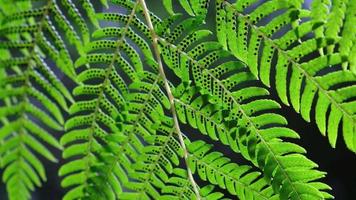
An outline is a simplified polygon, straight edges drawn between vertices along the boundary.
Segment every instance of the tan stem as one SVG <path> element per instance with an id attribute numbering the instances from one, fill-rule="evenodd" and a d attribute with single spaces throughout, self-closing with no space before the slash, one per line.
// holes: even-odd
<path id="1" fill-rule="evenodd" d="M 191 171 L 188 165 L 188 152 L 186 147 L 184 141 L 180 128 L 178 119 L 174 103 L 174 98 L 171 91 L 170 87 L 165 74 L 158 46 L 158 37 L 155 31 L 154 30 L 150 15 L 148 9 L 146 5 L 145 0 L 139 0 L 142 6 L 144 15 L 147 22 L 148 27 L 150 31 L 152 39 L 152 44 L 158 65 L 159 72 L 164 82 L 165 89 L 167 93 L 169 99 L 171 110 L 172 115 L 174 122 L 174 128 L 175 128 L 178 135 L 179 141 L 184 153 L 184 158 L 187 170 L 188 176 L 189 179 L 192 185 L 194 191 L 198 200 L 202 199 L 201 198 L 200 196 L 198 187 L 195 181 Z"/>

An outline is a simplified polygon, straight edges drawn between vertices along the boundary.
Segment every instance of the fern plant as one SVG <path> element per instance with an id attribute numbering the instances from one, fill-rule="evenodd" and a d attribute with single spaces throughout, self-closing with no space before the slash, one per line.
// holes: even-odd
<path id="1" fill-rule="evenodd" d="M 350 151 L 356 152 L 356 60 L 355 0 L 312 1 L 310 8 L 303 7 L 304 1 L 273 0 L 269 1 L 242 0 L 238 1 L 214 0 L 164 0 L 160 1 L 130 0 L 73 1 L 69 0 L 0 1 L 0 52 L 0 168 L 9 199 L 31 199 L 31 192 L 46 181 L 45 163 L 41 157 L 54 162 L 61 158 L 58 174 L 62 179 L 60 184 L 66 191 L 64 200 L 79 199 L 243 199 L 259 200 L 266 199 L 297 200 L 328 199 L 333 198 L 330 186 L 320 180 L 327 174 L 318 170 L 318 165 L 307 157 L 306 150 L 295 142 L 301 135 L 288 127 L 287 119 L 280 114 L 281 103 L 290 106 L 308 122 L 315 123 L 333 148 L 341 137 Z M 226 146 L 241 163 L 219 151 L 220 146 Z M 277 92 L 279 99 L 273 99 L 271 92 Z M 59 150 L 62 154 L 60 158 L 54 156 Z"/>

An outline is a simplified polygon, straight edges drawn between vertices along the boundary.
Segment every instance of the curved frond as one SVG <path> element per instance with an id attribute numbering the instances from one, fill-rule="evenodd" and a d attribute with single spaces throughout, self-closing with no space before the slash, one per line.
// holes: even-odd
<path id="1" fill-rule="evenodd" d="M 130 14 L 126 19 L 126 23 L 121 32 L 122 33 L 117 40 L 100 40 L 88 43 L 84 48 L 85 54 L 78 59 L 74 65 L 78 68 L 85 65 L 94 66 L 100 63 L 99 67 L 92 67 L 84 70 L 79 74 L 77 79 L 81 84 L 74 89 L 73 94 L 79 97 L 87 97 L 74 103 L 69 110 L 71 117 L 66 123 L 65 126 L 67 132 L 61 139 L 61 144 L 66 147 L 63 153 L 63 158 L 74 160 L 64 164 L 59 172 L 61 176 L 66 176 L 62 182 L 62 187 L 73 187 L 65 196 L 64 199 L 71 199 L 82 198 L 91 194 L 95 196 L 103 194 L 109 199 L 114 199 L 112 192 L 104 193 L 100 192 L 101 187 L 92 187 L 90 182 L 95 180 L 97 184 L 101 180 L 96 178 L 97 168 L 100 163 L 97 158 L 103 150 L 108 136 L 114 133 L 118 133 L 119 129 L 116 125 L 116 119 L 119 115 L 119 111 L 126 104 L 122 94 L 126 94 L 128 89 L 120 73 L 128 74 L 131 79 L 134 79 L 135 70 L 130 63 L 120 56 L 120 52 L 123 51 L 131 56 L 130 59 L 137 59 L 136 52 L 126 43 L 125 38 L 131 24 L 134 18 L 136 6 L 135 4 Z M 74 162 L 83 162 L 80 168 L 76 167 L 71 167 Z M 107 49 L 110 53 L 95 53 L 102 49 Z M 123 69 L 123 73 L 117 69 L 117 64 Z M 139 59 L 133 61 L 138 64 Z"/>
<path id="2" fill-rule="evenodd" d="M 287 105 L 291 105 L 305 120 L 310 121 L 311 110 L 315 110 L 317 124 L 322 134 L 327 135 L 331 146 L 335 147 L 338 134 L 338 127 L 342 125 L 343 137 L 348 148 L 352 151 L 356 151 L 355 141 L 356 137 L 355 116 L 352 108 L 343 105 L 354 104 L 353 95 L 346 99 L 338 92 L 356 84 L 355 74 L 349 71 L 341 71 L 339 67 L 346 59 L 344 54 L 340 53 L 327 54 L 310 60 L 307 56 L 320 49 L 327 48 L 335 43 L 334 37 L 328 38 L 309 38 L 306 36 L 323 24 L 317 21 L 308 21 L 295 26 L 299 19 L 311 16 L 308 11 L 300 9 L 300 4 L 293 1 L 281 3 L 277 0 L 263 3 L 259 5 L 247 15 L 245 9 L 256 2 L 252 1 L 239 1 L 233 4 L 218 0 L 216 7 L 217 17 L 217 34 L 220 43 L 248 66 L 253 74 L 259 77 L 265 85 L 270 86 L 270 80 L 274 80 L 274 87 L 282 102 Z M 283 12 L 264 25 L 260 21 L 278 11 Z M 289 30 L 280 37 L 282 28 L 290 26 Z M 276 72 L 274 77 L 271 77 L 272 71 Z M 313 106 L 313 101 L 317 101 L 316 107 Z M 330 77 L 341 77 L 335 80 Z M 335 69 L 327 69 L 331 66 Z M 326 113 L 330 110 L 330 114 Z"/>
<path id="3" fill-rule="evenodd" d="M 136 162 L 143 149 L 142 138 L 154 134 L 154 130 L 150 128 L 154 122 L 163 112 L 162 106 L 169 108 L 169 103 L 159 86 L 162 82 L 159 77 L 149 73 L 149 71 L 143 72 L 143 66 L 147 64 L 152 71 L 156 71 L 152 53 L 146 41 L 146 37 L 150 37 L 148 29 L 135 14 L 142 12 L 137 3 L 117 1 L 115 3 L 129 10 L 129 14 L 103 13 L 97 15 L 98 20 L 123 22 L 123 27 L 104 27 L 94 31 L 93 36 L 96 40 L 88 43 L 84 48 L 85 54 L 76 61 L 75 66 L 79 69 L 89 64 L 89 69 L 84 69 L 76 78 L 81 84 L 72 92 L 79 97 L 83 97 L 70 107 L 70 111 L 72 115 L 71 119 L 66 122 L 67 133 L 61 139 L 62 144 L 67 146 L 63 154 L 66 159 L 76 158 L 63 166 L 60 174 L 66 177 L 61 184 L 65 187 L 73 187 L 66 195 L 64 199 L 74 199 L 79 197 L 90 196 L 96 198 L 114 199 L 123 197 L 123 192 L 128 189 L 134 191 L 137 187 L 129 181 L 129 175 L 133 172 L 132 163 Z M 85 161 L 82 168 L 75 168 L 67 170 L 73 162 L 81 162 Z M 77 176 L 83 177 L 79 183 L 74 180 Z M 142 32 L 142 36 L 136 33 L 136 29 Z M 127 197 L 132 197 L 137 194 L 132 193 Z M 77 151 L 78 148 L 87 150 Z M 141 50 L 136 49 L 136 44 Z M 143 60 L 140 55 L 144 56 Z"/>
<path id="4" fill-rule="evenodd" d="M 262 170 L 274 186 L 274 190 L 280 193 L 281 197 L 291 197 L 297 199 L 303 199 L 305 195 L 311 198 L 326 198 L 330 195 L 319 190 L 327 189 L 312 182 L 324 176 L 313 168 L 317 165 L 302 165 L 310 162 L 306 158 L 299 161 L 306 173 L 319 173 L 319 175 L 309 179 L 293 179 L 293 173 L 288 168 L 292 166 L 282 164 L 279 158 L 287 159 L 305 152 L 300 146 L 282 141 L 281 137 L 288 138 L 299 138 L 298 134 L 285 127 L 287 121 L 281 116 L 270 111 L 281 107 L 278 103 L 265 97 L 267 91 L 259 87 L 254 76 L 246 68 L 242 63 L 237 61 L 222 62 L 229 58 L 230 54 L 222 49 L 220 45 L 215 42 L 202 42 L 186 52 L 192 42 L 201 40 L 206 34 L 198 36 L 197 31 L 178 42 L 174 40 L 174 44 L 168 40 L 160 39 L 161 44 L 164 48 L 165 61 L 176 73 L 183 80 L 193 80 L 201 95 L 206 95 L 207 101 L 203 101 L 204 97 L 198 97 L 193 93 L 189 93 L 189 86 L 187 94 L 176 93 L 176 99 L 185 98 L 183 102 L 188 100 L 188 104 L 200 112 L 195 113 L 193 109 L 187 110 L 176 108 L 182 112 L 180 119 L 184 122 L 186 117 L 189 123 L 201 130 L 205 128 L 211 128 L 209 136 L 217 141 L 217 136 L 225 144 L 229 144 L 236 151 L 240 151 L 245 158 L 251 161 Z M 230 128 L 227 138 L 225 133 L 215 132 L 214 127 L 205 127 L 207 119 L 200 113 L 204 113 L 219 123 L 224 122 L 225 126 Z M 214 107 L 209 105 L 205 107 L 206 102 L 219 105 L 221 112 L 211 112 Z M 193 24 L 188 20 L 182 22 L 182 24 Z"/>

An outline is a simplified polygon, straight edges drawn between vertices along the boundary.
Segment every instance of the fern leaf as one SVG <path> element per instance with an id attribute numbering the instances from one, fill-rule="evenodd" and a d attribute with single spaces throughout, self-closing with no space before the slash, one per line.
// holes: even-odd
<path id="1" fill-rule="evenodd" d="M 152 83 L 145 81 L 141 81 L 139 76 L 143 70 L 143 62 L 134 46 L 128 42 L 129 39 L 135 42 L 141 48 L 149 63 L 153 65 L 151 52 L 145 40 L 132 30 L 136 28 L 145 35 L 149 35 L 147 28 L 135 15 L 141 10 L 137 5 L 124 1 L 126 7 L 132 11 L 129 15 L 106 13 L 97 14 L 97 18 L 103 20 L 124 22 L 124 26 L 119 28 L 113 27 L 106 27 L 96 30 L 92 36 L 98 40 L 88 43 L 84 48 L 85 55 L 81 56 L 75 63 L 76 68 L 80 69 L 83 65 L 89 65 L 90 69 L 85 69 L 78 75 L 77 80 L 83 84 L 75 88 L 73 93 L 78 96 L 92 95 L 92 98 L 86 98 L 77 102 L 70 107 L 71 119 L 66 122 L 67 133 L 62 137 L 61 142 L 66 145 L 63 156 L 69 159 L 79 154 L 79 158 L 64 165 L 59 173 L 67 177 L 62 181 L 62 186 L 73 188 L 66 194 L 65 199 L 71 199 L 90 195 L 94 198 L 116 199 L 120 197 L 129 184 L 127 172 L 132 171 L 131 164 L 137 159 L 143 147 L 139 139 L 149 133 L 145 131 L 152 125 L 151 119 L 156 113 L 155 109 L 163 111 L 158 102 L 163 102 L 166 106 L 168 101 L 157 85 L 158 79 Z M 74 166 L 73 162 L 80 162 L 85 161 L 84 166 L 79 169 Z M 76 176 L 83 176 L 81 182 L 76 182 Z M 106 50 L 112 53 L 95 53 L 102 50 Z M 97 62 L 106 67 L 96 67 Z M 117 142 L 116 137 L 122 138 Z M 116 1 L 117 5 L 123 1 Z M 78 137 L 85 139 L 78 141 Z M 118 38 L 114 41 L 110 38 Z M 121 55 L 126 54 L 127 58 Z"/>
<path id="2" fill-rule="evenodd" d="M 125 115 L 119 118 L 119 127 L 122 127 L 124 135 L 128 136 L 124 141 L 120 142 L 120 149 L 128 149 L 125 151 L 119 151 L 121 156 L 129 156 L 134 161 L 132 166 L 133 172 L 128 174 L 134 181 L 127 182 L 123 185 L 133 192 L 125 192 L 120 195 L 126 198 L 136 198 L 141 199 L 158 198 L 161 194 L 155 189 L 164 187 L 164 182 L 168 181 L 168 176 L 165 171 L 172 174 L 173 167 L 172 163 L 177 166 L 179 163 L 178 155 L 182 156 L 182 152 L 179 144 L 173 136 L 175 130 L 171 128 L 172 124 L 171 120 L 163 119 L 164 113 L 164 109 L 169 109 L 171 105 L 167 98 L 160 88 L 163 83 L 160 76 L 154 74 L 147 71 L 143 73 L 141 72 L 142 68 L 135 68 L 138 72 L 140 80 L 136 79 L 129 87 L 130 93 L 125 95 L 125 99 L 128 103 L 125 110 Z M 127 21 L 127 16 L 118 14 L 110 14 L 106 13 L 99 16 L 101 19 L 113 21 L 111 20 Z M 146 26 L 138 20 L 135 16 L 132 21 L 134 25 L 147 37 L 151 36 Z M 143 148 L 139 138 L 143 138 L 147 143 L 152 144 Z M 157 74 L 158 72 L 153 60 L 147 63 L 153 65 L 152 70 Z M 165 134 L 159 136 L 155 136 L 156 129 Z M 158 122 L 171 124 L 166 128 Z M 136 140 L 137 142 L 129 144 L 131 140 Z M 140 12 L 146 16 L 147 11 Z"/>
<path id="3" fill-rule="evenodd" d="M 288 166 L 282 165 L 279 160 L 279 156 L 286 157 L 305 152 L 301 147 L 291 144 L 291 149 L 279 147 L 284 145 L 280 137 L 293 138 L 299 138 L 298 134 L 291 130 L 283 127 L 287 120 L 276 114 L 268 114 L 268 110 L 280 108 L 277 102 L 265 98 L 262 89 L 262 93 L 254 93 L 255 88 L 248 88 L 257 79 L 250 73 L 249 73 L 241 62 L 225 62 L 219 64 L 222 59 L 227 59 L 230 54 L 228 52 L 221 50 L 221 46 L 213 42 L 203 42 L 197 45 L 188 52 L 183 51 L 188 47 L 183 45 L 183 48 L 177 48 L 179 44 L 173 44 L 161 38 L 160 42 L 165 50 L 164 57 L 167 64 L 175 71 L 180 71 L 188 69 L 194 83 L 198 88 L 200 94 L 207 96 L 207 101 L 211 103 L 221 105 L 222 110 L 227 110 L 223 116 L 223 118 L 227 127 L 232 127 L 229 132 L 232 139 L 221 133 L 209 134 L 216 140 L 216 135 L 219 135 L 219 139 L 225 144 L 230 144 L 232 149 L 236 151 L 240 151 L 245 158 L 252 161 L 255 165 L 261 168 L 265 174 L 269 174 L 271 181 L 274 186 L 274 190 L 284 197 L 296 195 L 297 199 L 304 195 L 308 195 L 312 198 L 323 198 L 323 193 L 313 186 L 312 182 L 324 176 L 321 173 L 313 179 L 305 179 L 302 183 L 289 177 L 293 175 Z M 202 125 L 207 124 L 203 121 L 200 121 L 202 116 L 200 113 L 194 114 L 190 109 L 180 115 L 185 115 L 192 126 L 197 126 L 201 130 Z M 196 110 L 205 110 L 200 97 L 195 100 L 187 103 L 195 106 Z M 196 96 L 188 92 L 187 96 L 179 92 L 175 98 L 183 97 L 189 99 Z M 319 173 L 312 168 L 317 166 L 308 166 L 304 168 L 311 173 Z M 273 174 L 274 170 L 278 170 L 282 173 Z M 271 166 L 272 171 L 267 170 Z M 306 192 L 304 188 L 310 188 Z M 184 63 L 178 66 L 177 63 Z M 218 119 L 216 123 L 221 123 Z M 275 127 L 277 123 L 280 127 Z M 178 77 L 181 74 L 176 73 Z M 287 180 L 282 183 L 281 180 Z M 307 162 L 306 157 L 304 162 Z"/>
<path id="4" fill-rule="evenodd" d="M 10 61 L 2 73 L 10 75 L 2 79 L 1 90 L 4 91 L 10 89 L 15 92 L 4 93 L 2 99 L 5 103 L 5 106 L 15 106 L 12 108 L 18 108 L 11 111 L 7 110 L 6 107 L 1 107 L 2 112 L 1 117 L 3 122 L 0 129 L 2 142 L 1 151 L 2 162 L 1 167 L 5 169 L 3 175 L 3 179 L 7 186 L 8 195 L 10 199 L 26 199 L 30 198 L 30 192 L 37 186 L 41 186 L 41 181 L 45 181 L 46 177 L 42 163 L 33 154 L 34 151 L 52 161 L 56 161 L 52 153 L 42 144 L 37 140 L 39 139 L 55 147 L 61 148 L 56 139 L 36 124 L 36 120 L 51 121 L 51 123 L 54 116 L 59 122 L 63 121 L 61 113 L 57 105 L 52 102 L 48 97 L 52 97 L 55 93 L 62 103 L 67 104 L 61 98 L 63 97 L 55 88 L 46 88 L 54 93 L 46 95 L 38 91 L 32 84 L 37 84 L 41 87 L 46 87 L 46 81 L 34 70 L 36 63 L 30 59 L 24 59 L 27 61 L 18 63 Z M 14 42 L 7 42 L 8 45 L 3 46 L 3 48 L 10 48 L 23 51 L 24 56 L 30 55 L 31 57 L 35 56 L 35 48 L 33 44 L 21 45 L 12 45 Z M 47 116 L 36 108 L 40 105 L 48 109 L 52 115 L 48 120 L 43 120 Z M 12 189 L 14 184 L 19 185 L 18 189 L 23 190 L 22 195 Z M 33 98 L 38 101 L 37 105 L 30 99 Z M 55 126 L 59 128 L 57 122 L 54 122 Z M 30 78 L 36 79 L 30 83 Z M 40 30 L 33 30 L 35 34 Z M 23 72 L 18 69 L 24 68 Z M 4 55 L 5 60 L 8 56 Z"/>
<path id="5" fill-rule="evenodd" d="M 319 129 L 323 134 L 328 136 L 331 146 L 335 147 L 337 136 L 337 128 L 342 122 L 343 130 L 343 135 L 346 145 L 350 150 L 355 151 L 355 123 L 352 110 L 341 105 L 349 101 L 353 101 L 345 99 L 339 102 L 338 97 L 330 95 L 330 93 L 335 93 L 335 88 L 339 84 L 351 85 L 355 84 L 355 77 L 347 71 L 338 73 L 340 75 L 342 74 L 348 78 L 334 82 L 329 77 L 334 75 L 331 71 L 321 76 L 321 72 L 330 66 L 341 65 L 345 60 L 343 55 L 337 53 L 323 56 L 310 60 L 305 61 L 305 57 L 310 54 L 319 49 L 325 48 L 335 43 L 333 40 L 321 38 L 312 38 L 299 44 L 296 43 L 307 34 L 321 26 L 321 23 L 313 21 L 305 22 L 289 31 L 280 37 L 275 36 L 281 28 L 287 24 L 292 24 L 301 17 L 307 16 L 310 14 L 299 9 L 300 5 L 291 3 L 278 4 L 278 1 L 271 1 L 260 5 L 247 16 L 243 12 L 246 6 L 242 6 L 243 3 L 238 2 L 234 5 L 227 3 L 217 2 L 217 13 L 222 13 L 220 18 L 224 19 L 217 24 L 217 29 L 226 29 L 230 37 L 220 36 L 218 41 L 223 45 L 228 44 L 228 49 L 232 51 L 236 57 L 246 63 L 254 74 L 259 77 L 265 85 L 270 86 L 272 60 L 276 58 L 275 77 L 275 88 L 282 102 L 288 106 L 290 102 L 293 108 L 302 115 L 305 120 L 310 121 L 310 112 L 312 109 L 312 103 L 314 98 L 323 104 L 316 107 L 318 108 L 316 119 Z M 264 26 L 259 26 L 258 22 L 265 16 L 289 6 L 291 7 Z M 328 109 L 332 110 L 331 115 L 325 116 Z M 307 83 L 303 91 L 302 87 L 302 82 Z M 289 81 L 288 74 L 292 74 Z M 330 82 L 325 84 L 321 80 Z M 334 122 L 329 125 L 325 122 Z M 263 9 L 269 7 L 271 9 Z"/>
<path id="6" fill-rule="evenodd" d="M 191 109 L 183 103 L 176 105 L 181 105 L 182 109 L 177 109 L 181 115 L 181 119 L 186 118 L 192 126 L 196 125 L 200 131 L 204 134 L 208 133 L 211 138 L 222 142 L 223 144 L 228 145 L 236 152 L 240 152 L 247 158 L 252 160 L 257 159 L 264 154 L 260 155 L 255 153 L 252 149 L 257 148 L 262 144 L 256 144 L 256 138 L 254 139 L 248 132 L 246 137 L 244 127 L 233 128 L 236 124 L 228 121 L 226 123 L 223 116 L 224 111 L 219 109 L 211 110 L 213 107 L 206 97 L 205 101 L 198 97 L 196 99 L 192 98 L 193 94 L 188 90 L 187 94 L 183 94 L 181 100 L 183 100 L 188 97 L 195 99 L 190 103 L 194 106 L 200 106 L 197 108 Z M 271 123 L 276 123 L 287 124 L 286 120 L 282 117 L 278 115 L 270 113 L 266 113 L 259 116 L 253 117 L 253 122 L 258 122 L 262 128 L 259 131 L 262 137 L 267 141 L 272 140 L 266 143 L 269 148 L 273 149 L 274 154 L 279 155 L 288 152 L 292 154 L 288 155 L 285 155 L 286 157 L 294 155 L 293 153 L 302 153 L 306 151 L 299 146 L 288 142 L 273 142 L 275 137 L 296 137 L 294 132 L 285 128 L 277 128 L 279 127 L 265 129 L 264 127 Z M 262 171 L 269 167 L 263 164 L 263 159 L 257 162 L 263 165 Z M 211 126 L 214 124 L 222 124 L 219 126 Z M 251 107 L 255 108 L 257 104 L 253 104 Z M 272 172 L 267 171 L 263 172 L 268 174 Z M 243 91 L 246 93 L 247 89 Z M 268 101 L 264 102 L 268 104 Z M 310 163 L 310 160 L 306 161 Z"/>
<path id="7" fill-rule="evenodd" d="M 1 78 L 0 90 L 4 92 L 1 99 L 6 104 L 1 104 L 2 116 L 1 129 L 6 136 L 2 139 L 1 156 L 5 159 L 1 167 L 5 169 L 3 179 L 7 186 L 8 194 L 10 199 L 29 199 L 34 188 L 40 186 L 46 179 L 44 167 L 37 157 L 38 154 L 53 162 L 58 162 L 52 152 L 48 149 L 47 145 L 63 149 L 53 134 L 63 130 L 64 116 L 64 111 L 68 111 L 68 103 L 74 101 L 68 88 L 59 78 L 63 73 L 70 78 L 75 79 L 75 74 L 69 49 L 69 43 L 75 45 L 79 51 L 82 47 L 82 42 L 73 27 L 67 19 L 68 16 L 75 18 L 77 23 L 81 20 L 80 26 L 82 31 L 83 41 L 88 30 L 87 26 L 76 7 L 69 1 L 63 1 L 59 3 L 55 1 L 46 1 L 34 4 L 30 0 L 16 3 L 19 10 L 15 11 L 6 7 L 6 3 L 1 3 L 1 8 L 7 15 L 2 18 L 1 35 L 5 40 L 1 42 L 0 46 L 7 55 L 1 58 L 1 66 L 7 76 Z M 19 108 L 12 111 L 5 110 L 3 105 Z M 68 8 L 68 15 L 62 13 L 60 5 Z M 18 185 L 17 189 L 21 190 L 21 193 L 13 189 L 13 185 Z M 12 129 L 6 128 L 11 124 L 15 125 Z M 12 122 L 19 122 L 18 127 Z M 63 30 L 64 36 L 59 35 Z M 11 56 L 10 53 L 17 56 Z"/>

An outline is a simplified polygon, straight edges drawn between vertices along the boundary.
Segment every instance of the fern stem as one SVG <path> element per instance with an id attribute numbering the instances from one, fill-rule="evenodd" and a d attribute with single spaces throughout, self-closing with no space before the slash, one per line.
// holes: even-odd
<path id="1" fill-rule="evenodd" d="M 174 122 L 174 128 L 175 128 L 178 135 L 179 141 L 183 150 L 184 154 L 184 158 L 187 170 L 188 176 L 189 179 L 192 185 L 194 191 L 198 200 L 202 199 L 201 198 L 199 192 L 198 187 L 194 179 L 192 172 L 189 167 L 188 164 L 188 151 L 185 145 L 183 137 L 181 132 L 177 115 L 175 108 L 174 98 L 165 74 L 158 46 L 158 37 L 154 29 L 148 9 L 146 5 L 145 0 L 139 0 L 142 6 L 143 12 L 144 15 L 147 22 L 148 27 L 151 33 L 152 40 L 152 44 L 154 51 L 157 63 L 158 63 L 158 68 L 160 75 L 162 78 L 164 82 L 165 89 L 167 93 L 169 99 L 171 110 L 172 115 Z"/>

